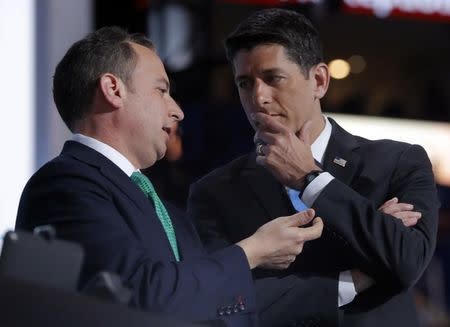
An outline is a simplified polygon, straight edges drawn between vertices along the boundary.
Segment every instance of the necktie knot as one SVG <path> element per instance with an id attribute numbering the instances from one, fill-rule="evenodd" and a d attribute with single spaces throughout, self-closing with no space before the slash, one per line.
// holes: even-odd
<path id="1" fill-rule="evenodd" d="M 139 187 L 148 198 L 153 199 L 154 196 L 157 195 L 153 185 L 146 175 L 140 172 L 133 172 L 130 178 L 131 178 L 134 183 Z"/>
<path id="2" fill-rule="evenodd" d="M 168 213 L 164 205 L 157 194 L 153 185 L 149 179 L 145 175 L 140 172 L 133 172 L 130 177 L 133 182 L 142 190 L 146 197 L 152 200 L 155 208 L 156 213 L 163 227 L 169 241 L 171 247 L 173 251 L 176 261 L 180 261 L 180 257 L 174 228 L 172 222 Z"/>

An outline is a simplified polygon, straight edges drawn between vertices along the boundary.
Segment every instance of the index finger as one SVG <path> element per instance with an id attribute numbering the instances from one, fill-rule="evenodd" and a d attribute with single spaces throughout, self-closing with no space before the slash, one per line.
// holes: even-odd
<path id="1" fill-rule="evenodd" d="M 308 241 L 316 239 L 320 237 L 322 233 L 323 227 L 323 222 L 321 218 L 320 217 L 316 217 L 313 221 L 313 222 L 312 226 L 308 227 L 304 227 L 299 229 L 299 233 L 301 233 L 302 240 L 304 241 Z"/>
<path id="2" fill-rule="evenodd" d="M 381 205 L 378 209 L 379 210 L 383 209 L 388 206 L 389 206 L 398 202 L 398 198 L 396 197 L 394 197 L 390 199 Z"/>
<path id="3" fill-rule="evenodd" d="M 280 122 L 276 119 L 270 115 L 265 113 L 259 112 L 252 114 L 251 118 L 254 122 L 257 129 L 259 129 L 271 132 L 277 133 L 286 131 L 286 127 Z"/>
<path id="4" fill-rule="evenodd" d="M 306 209 L 308 210 L 301 211 L 294 214 L 288 217 L 286 221 L 289 227 L 290 226 L 300 226 L 308 224 L 314 217 L 315 213 L 314 209 L 310 208 Z"/>

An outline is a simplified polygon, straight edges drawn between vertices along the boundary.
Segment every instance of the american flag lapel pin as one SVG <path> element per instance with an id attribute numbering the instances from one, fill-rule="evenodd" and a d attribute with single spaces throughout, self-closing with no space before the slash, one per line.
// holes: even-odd
<path id="1" fill-rule="evenodd" d="M 346 160 L 339 157 L 335 157 L 333 161 L 333 163 L 334 163 L 343 167 L 345 167 L 347 162 Z"/>

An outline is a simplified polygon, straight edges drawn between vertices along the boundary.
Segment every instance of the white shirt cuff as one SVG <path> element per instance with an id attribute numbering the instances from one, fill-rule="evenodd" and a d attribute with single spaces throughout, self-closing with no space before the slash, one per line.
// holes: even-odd
<path id="1" fill-rule="evenodd" d="M 344 271 L 339 274 L 338 295 L 338 306 L 340 307 L 349 303 L 352 302 L 355 297 L 357 293 L 354 285 L 350 270 L 346 270 L 348 271 Z"/>
<path id="2" fill-rule="evenodd" d="M 313 204 L 322 191 L 334 178 L 331 174 L 327 172 L 323 172 L 314 179 L 305 189 L 301 197 L 302 201 L 309 207 L 312 207 Z"/>

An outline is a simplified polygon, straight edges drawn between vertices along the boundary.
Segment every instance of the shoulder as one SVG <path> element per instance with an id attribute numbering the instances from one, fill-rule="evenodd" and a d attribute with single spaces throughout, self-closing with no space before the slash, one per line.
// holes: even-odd
<path id="1" fill-rule="evenodd" d="M 338 139 L 340 143 L 344 142 L 348 146 L 353 147 L 359 150 L 359 151 L 375 153 L 401 153 L 405 151 L 412 150 L 419 150 L 423 149 L 420 145 L 412 144 L 405 142 L 389 139 L 379 139 L 371 140 L 358 135 L 354 135 L 345 130 L 340 126 L 336 122 L 332 121 L 333 128 L 333 132 L 332 137 Z"/>
<path id="2" fill-rule="evenodd" d="M 404 142 L 388 139 L 382 139 L 372 140 L 368 139 L 358 136 L 354 136 L 356 141 L 359 146 L 371 150 L 396 151 L 404 151 L 408 149 L 414 145 Z"/>
<path id="3" fill-rule="evenodd" d="M 425 150 L 421 145 L 392 140 L 388 139 L 372 140 L 365 139 L 361 137 L 356 137 L 357 141 L 360 146 L 360 151 L 366 154 L 370 153 L 374 156 L 382 156 L 386 159 L 392 160 L 393 158 L 410 157 L 415 157 L 429 160 L 427 154 Z"/>
<path id="4" fill-rule="evenodd" d="M 394 140 L 390 139 L 379 139 L 373 140 L 365 138 L 361 136 L 352 134 L 340 126 L 337 122 L 330 118 L 328 118 L 332 125 L 332 129 L 333 129 L 331 138 L 335 138 L 341 143 L 345 143 L 346 146 L 374 150 L 405 150 L 412 146 L 411 144 L 404 142 Z"/>
<path id="5" fill-rule="evenodd" d="M 48 203 L 50 200 L 59 205 L 68 199 L 79 198 L 90 194 L 104 198 L 110 198 L 112 194 L 112 189 L 111 184 L 105 176 L 101 173 L 99 168 L 88 164 L 73 157 L 65 155 L 61 155 L 48 162 L 36 171 L 26 184 L 23 190 L 20 203 L 22 204 L 29 204 Z"/>
<path id="6" fill-rule="evenodd" d="M 334 121 L 330 119 L 333 126 L 333 130 L 330 142 L 334 148 L 345 149 L 355 153 L 371 162 L 380 162 L 381 159 L 385 165 L 388 162 L 394 164 L 413 159 L 419 163 L 429 165 L 429 159 L 427 153 L 421 145 L 408 143 L 389 139 L 382 139 L 372 140 L 356 135 L 351 134 L 345 130 Z M 380 135 L 382 135 L 382 131 L 380 131 Z"/>
<path id="7" fill-rule="evenodd" d="M 250 166 L 252 161 L 251 154 L 246 154 L 234 159 L 230 162 L 213 170 L 207 174 L 202 177 L 194 183 L 192 185 L 193 188 L 204 186 L 223 185 L 224 182 L 229 182 L 242 174 L 242 172 Z"/>
<path id="8" fill-rule="evenodd" d="M 51 181 L 51 185 L 58 185 L 62 183 L 71 185 L 70 181 L 76 181 L 81 183 L 83 182 L 96 180 L 100 178 L 99 170 L 98 169 L 76 159 L 66 155 L 59 155 L 59 156 L 48 162 L 38 169 L 29 180 L 28 184 L 32 185 L 36 183 L 41 184 L 48 181 Z"/>

